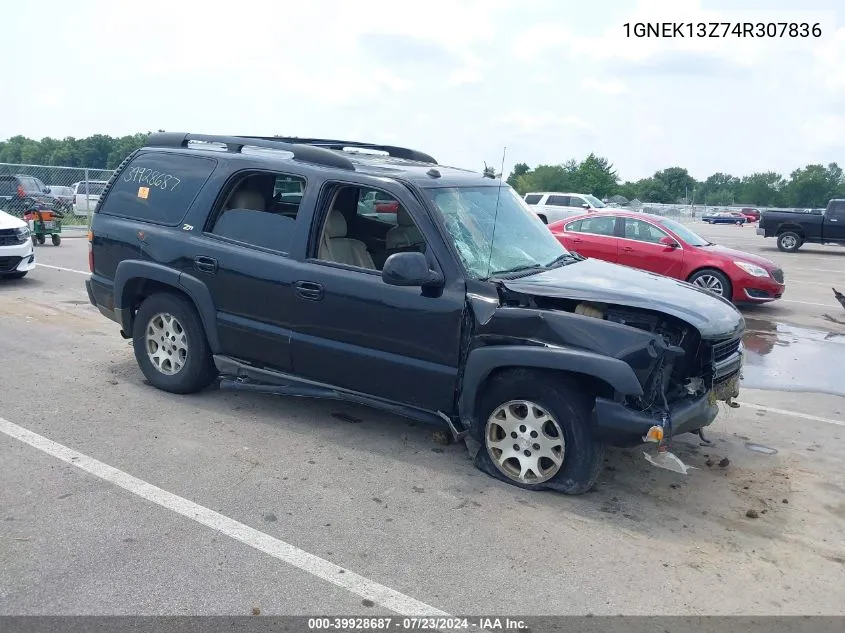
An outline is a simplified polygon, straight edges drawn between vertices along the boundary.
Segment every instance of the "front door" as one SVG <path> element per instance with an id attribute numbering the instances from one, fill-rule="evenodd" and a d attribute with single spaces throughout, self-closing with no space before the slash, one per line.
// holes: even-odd
<path id="1" fill-rule="evenodd" d="M 425 212 L 413 198 L 400 191 L 382 191 L 378 197 L 393 196 L 400 204 L 395 225 L 388 230 L 384 242 L 385 252 L 373 252 L 383 247 L 369 237 L 357 209 L 362 187 L 337 183 L 327 183 L 322 205 L 316 212 L 309 257 L 298 265 L 293 311 L 293 335 L 291 347 L 295 373 L 322 383 L 416 407 L 447 412 L 452 410 L 458 372 L 462 322 L 465 306 L 465 285 L 462 279 L 445 272 L 428 245 L 437 237 L 429 223 L 419 221 Z M 445 287 L 435 292 L 415 287 L 399 287 L 385 284 L 379 272 L 394 246 L 397 252 L 408 250 L 409 244 L 426 254 L 430 267 L 445 274 Z"/>
<path id="2" fill-rule="evenodd" d="M 837 242 L 845 242 L 845 201 L 837 201 L 832 203 L 830 210 L 825 214 L 823 233 L 824 239 Z"/>
<path id="3" fill-rule="evenodd" d="M 619 252 L 619 264 L 648 271 L 667 276 L 678 278 L 682 271 L 684 252 L 680 244 L 660 228 L 648 222 L 642 220 L 626 217 L 624 221 L 624 239 L 620 239 Z M 674 248 L 660 243 L 660 240 L 667 237 L 679 246 Z"/>

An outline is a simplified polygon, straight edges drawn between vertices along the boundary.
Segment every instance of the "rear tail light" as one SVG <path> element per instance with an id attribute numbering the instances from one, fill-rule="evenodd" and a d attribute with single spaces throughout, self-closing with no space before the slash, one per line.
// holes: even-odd
<path id="1" fill-rule="evenodd" d="M 90 229 L 87 234 L 88 246 L 88 259 L 89 269 L 92 274 L 94 271 L 94 265 L 93 242 L 93 233 Z"/>
<path id="2" fill-rule="evenodd" d="M 21 197 L 21 199 L 25 197 L 25 193 L 23 187 L 20 185 L 18 185 L 17 190 L 17 194 L 20 199 Z"/>

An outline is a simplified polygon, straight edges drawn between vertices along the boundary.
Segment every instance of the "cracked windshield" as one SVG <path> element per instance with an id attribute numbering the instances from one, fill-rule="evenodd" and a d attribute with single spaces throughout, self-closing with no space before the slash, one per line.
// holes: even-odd
<path id="1" fill-rule="evenodd" d="M 430 191 L 429 195 L 443 217 L 452 240 L 469 275 L 476 279 L 536 268 L 540 269 L 555 265 L 569 253 L 509 185 L 500 186 L 443 188 Z"/>

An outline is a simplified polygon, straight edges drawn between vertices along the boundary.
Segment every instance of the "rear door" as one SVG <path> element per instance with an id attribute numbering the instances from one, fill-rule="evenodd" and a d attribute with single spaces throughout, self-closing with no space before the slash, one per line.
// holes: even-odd
<path id="1" fill-rule="evenodd" d="M 667 237 L 677 244 L 676 240 L 660 228 L 643 220 L 626 217 L 622 219 L 624 223 L 624 238 L 620 240 L 619 255 L 619 264 L 677 278 L 682 274 L 684 251 L 680 245 L 676 248 L 661 244 L 660 240 Z"/>
<path id="2" fill-rule="evenodd" d="M 845 242 L 845 201 L 834 201 L 826 212 L 824 220 L 823 233 L 824 239 L 828 241 Z"/>
<path id="3" fill-rule="evenodd" d="M 618 246 L 619 240 L 616 228 L 618 220 L 617 216 L 596 216 L 573 221 L 566 225 L 567 236 L 565 245 L 568 249 L 573 250 L 586 257 L 591 257 L 614 263 L 618 262 Z"/>

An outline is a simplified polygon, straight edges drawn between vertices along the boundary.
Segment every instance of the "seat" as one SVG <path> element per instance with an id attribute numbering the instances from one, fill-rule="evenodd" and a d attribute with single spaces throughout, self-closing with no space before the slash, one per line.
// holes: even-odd
<path id="1" fill-rule="evenodd" d="M 347 237 L 347 224 L 343 215 L 338 210 L 332 210 L 324 229 L 318 258 L 325 260 L 375 270 L 376 267 L 370 254 L 367 250 L 364 242 L 356 239 Z"/>
<path id="2" fill-rule="evenodd" d="M 227 205 L 227 209 L 246 209 L 258 211 L 266 211 L 266 201 L 263 195 L 254 190 L 246 188 L 239 188 L 232 196 L 229 200 Z"/>
<path id="3" fill-rule="evenodd" d="M 425 244 L 425 240 L 422 234 L 417 227 L 407 210 L 400 205 L 397 210 L 397 225 L 389 230 L 386 235 L 386 250 L 390 251 L 420 246 Z"/>

